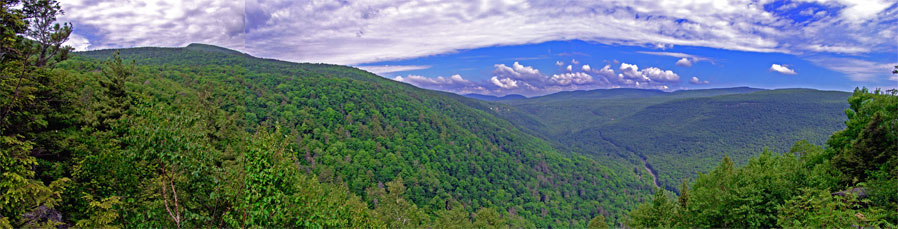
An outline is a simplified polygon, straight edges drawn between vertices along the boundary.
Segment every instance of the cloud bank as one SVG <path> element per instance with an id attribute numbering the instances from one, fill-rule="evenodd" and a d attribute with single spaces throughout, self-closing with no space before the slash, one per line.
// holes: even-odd
<path id="1" fill-rule="evenodd" d="M 485 47 L 527 44 L 574 39 L 613 45 L 632 45 L 665 49 L 680 45 L 755 52 L 774 52 L 801 55 L 848 55 L 843 58 L 875 52 L 892 52 L 897 49 L 898 25 L 898 4 L 888 0 L 798 0 L 792 1 L 748 0 L 692 1 L 668 0 L 622 0 L 616 1 L 568 0 L 561 1 L 525 0 L 490 1 L 418 0 L 368 0 L 356 1 L 334 0 L 163 0 L 141 1 L 117 0 L 65 0 L 61 4 L 66 13 L 60 20 L 74 23 L 75 31 L 69 44 L 80 50 L 143 46 L 181 46 L 195 42 L 212 44 L 239 50 L 256 56 L 300 62 L 319 62 L 351 65 L 413 58 Z M 705 60 L 696 57 L 666 53 L 675 58 L 677 66 L 688 67 Z M 867 72 L 846 66 L 831 68 L 857 79 Z M 820 61 L 819 66 L 826 67 L 837 63 Z M 572 59 L 570 65 L 579 65 Z"/>
<path id="2" fill-rule="evenodd" d="M 415 75 L 397 76 L 393 80 L 412 84 L 424 88 L 447 91 L 462 94 L 472 93 L 498 95 L 517 94 L 532 96 L 548 94 L 560 91 L 575 90 L 587 90 L 605 88 L 641 88 L 666 90 L 681 83 L 679 75 L 670 70 L 666 70 L 655 67 L 649 67 L 642 69 L 635 64 L 621 63 L 617 66 L 605 65 L 601 68 L 593 68 L 588 64 L 581 65 L 579 69 L 571 67 L 571 71 L 548 75 L 533 67 L 522 64 L 514 61 L 510 66 L 505 64 L 496 64 L 489 79 L 480 82 L 467 80 L 459 75 L 448 77 L 441 76 L 433 78 Z M 698 84 L 708 84 L 708 81 L 698 81 Z M 699 80 L 694 76 L 692 80 Z"/>
<path id="3" fill-rule="evenodd" d="M 426 1 L 404 0 L 379 1 L 305 0 L 254 0 L 240 1 L 218 0 L 167 0 L 145 1 L 109 0 L 71 0 L 61 4 L 68 14 L 61 18 L 87 28 L 76 33 L 94 33 L 90 48 L 142 46 L 175 46 L 193 42 L 204 42 L 234 48 L 244 46 L 250 54 L 295 61 L 352 64 L 417 57 L 488 46 L 536 43 L 547 41 L 577 39 L 612 44 L 643 44 L 665 48 L 675 45 L 687 45 L 746 51 L 796 53 L 808 52 L 863 53 L 882 48 L 895 49 L 894 31 L 898 31 L 895 3 L 887 0 L 870 0 L 866 1 L 838 0 L 791 1 L 789 5 L 767 0 L 690 1 L 666 0 L 626 0 L 609 2 L 581 0 L 555 1 L 465 1 L 443 0 Z M 792 17 L 786 12 L 803 4 L 836 11 L 810 10 L 820 16 L 804 19 Z"/>

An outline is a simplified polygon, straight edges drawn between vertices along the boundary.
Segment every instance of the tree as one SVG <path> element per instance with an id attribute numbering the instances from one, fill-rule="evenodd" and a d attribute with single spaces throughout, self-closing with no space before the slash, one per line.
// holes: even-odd
<path id="1" fill-rule="evenodd" d="M 871 92 L 864 88 L 855 90 L 854 94 L 849 98 L 850 109 L 845 110 L 849 120 L 846 123 L 846 128 L 834 134 L 827 142 L 829 152 L 833 155 L 832 162 L 834 167 L 846 175 L 842 184 L 853 185 L 865 181 L 868 176 L 867 171 L 877 170 L 889 160 L 898 160 L 898 95 L 895 91 L 885 92 L 878 90 Z"/>
<path id="2" fill-rule="evenodd" d="M 0 20 L 3 26 L 0 36 L 0 204 L 0 221 L 8 222 L 13 226 L 22 227 L 49 226 L 62 219 L 44 216 L 58 214 L 55 208 L 69 179 L 61 178 L 45 182 L 36 178 L 38 174 L 35 170 L 39 163 L 37 156 L 56 155 L 55 149 L 61 135 L 55 131 L 69 127 L 67 121 L 72 115 L 60 115 L 66 112 L 72 112 L 70 98 L 64 97 L 64 90 L 60 90 L 60 76 L 49 71 L 48 55 L 52 54 L 57 61 L 65 59 L 65 55 L 55 55 L 66 52 L 67 48 L 61 46 L 70 33 L 71 27 L 49 27 L 35 26 L 37 22 L 54 24 L 56 15 L 61 13 L 57 1 L 26 1 L 22 10 L 12 9 L 20 2 L 16 0 L 2 0 L 0 4 Z M 49 36 L 47 40 L 38 39 L 34 41 L 24 38 L 33 34 L 45 34 Z M 33 57 L 32 45 L 49 48 Z"/>
<path id="3" fill-rule="evenodd" d="M 57 15 L 62 15 L 64 12 L 55 0 L 24 0 L 24 12 L 26 16 L 29 27 L 26 34 L 29 38 L 34 39 L 37 43 L 36 57 L 34 63 L 36 67 L 52 66 L 57 62 L 66 59 L 71 47 L 61 46 L 67 40 L 72 31 L 72 25 L 69 23 L 60 24 L 55 22 Z"/>
<path id="4" fill-rule="evenodd" d="M 507 220 L 502 217 L 494 208 L 481 208 L 475 213 L 474 220 L 474 224 L 473 224 L 475 228 L 492 228 L 507 227 Z"/>
<path id="5" fill-rule="evenodd" d="M 120 118 L 130 108 L 131 104 L 130 96 L 126 91 L 125 84 L 129 79 L 133 77 L 135 70 L 135 66 L 133 61 L 129 64 L 124 64 L 117 50 L 110 59 L 105 62 L 102 72 L 104 78 L 99 81 L 100 85 L 104 89 L 103 93 L 106 101 L 98 104 L 101 107 L 93 108 L 98 112 L 97 123 L 94 123 L 97 129 L 102 131 L 109 130 L 113 124 L 112 123 Z"/>
<path id="6" fill-rule="evenodd" d="M 675 225 L 675 216 L 677 205 L 665 194 L 663 189 L 657 188 L 651 202 L 643 203 L 630 213 L 631 221 L 632 219 L 631 226 L 644 227 L 670 227 Z"/>
<path id="7" fill-rule="evenodd" d="M 473 227 L 470 216 L 470 213 L 467 212 L 461 204 L 454 200 L 450 200 L 445 204 L 448 209 L 444 209 L 437 212 L 437 218 L 433 225 L 437 228 L 469 228 Z"/>
<path id="8" fill-rule="evenodd" d="M 393 228 L 418 227 L 426 223 L 427 219 L 425 213 L 414 204 L 403 198 L 406 188 L 401 177 L 398 177 L 392 181 L 386 183 L 386 190 L 380 187 L 372 187 L 367 190 L 369 198 L 373 199 L 375 208 L 375 215 L 389 227 Z"/>
<path id="9" fill-rule="evenodd" d="M 598 214 L 590 220 L 588 225 L 587 228 L 590 229 L 605 229 L 609 228 L 606 222 L 605 218 L 602 214 Z"/>

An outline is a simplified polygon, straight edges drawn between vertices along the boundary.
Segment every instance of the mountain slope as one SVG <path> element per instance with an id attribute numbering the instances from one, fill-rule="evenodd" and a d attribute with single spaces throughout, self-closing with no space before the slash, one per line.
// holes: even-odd
<path id="1" fill-rule="evenodd" d="M 654 90 L 618 89 L 560 93 L 522 100 L 502 102 L 509 106 L 496 113 L 537 135 L 550 140 L 556 148 L 595 156 L 606 166 L 620 171 L 628 168 L 638 175 L 649 169 L 656 171 L 661 186 L 674 191 L 680 179 L 692 179 L 696 172 L 706 171 L 724 155 L 728 155 L 741 164 L 765 147 L 782 151 L 797 140 L 806 139 L 815 144 L 822 144 L 828 135 L 842 127 L 844 119 L 842 115 L 849 93 L 800 89 L 765 90 L 750 88 L 715 89 L 679 91 L 668 93 Z"/>
<path id="2" fill-rule="evenodd" d="M 615 218 L 647 196 L 651 186 L 629 173 L 621 173 L 604 167 L 587 157 L 557 153 L 547 142 L 523 132 L 507 121 L 470 106 L 484 106 L 483 102 L 451 94 L 420 89 L 350 67 L 318 64 L 301 64 L 261 59 L 215 49 L 182 48 L 139 48 L 118 50 L 124 59 L 136 61 L 143 78 L 134 82 L 136 87 L 159 91 L 174 87 L 157 83 L 162 79 L 223 99 L 219 107 L 229 114 L 240 117 L 239 123 L 246 131 L 253 132 L 270 125 L 285 127 L 295 141 L 288 146 L 295 154 L 298 169 L 316 175 L 321 181 L 346 185 L 351 192 L 364 197 L 373 206 L 377 206 L 376 196 L 370 194 L 387 182 L 401 178 L 407 190 L 405 196 L 430 214 L 444 208 L 449 202 L 458 201 L 471 211 L 485 207 L 497 208 L 504 215 L 519 216 L 539 227 L 556 226 L 582 226 L 598 213 Z M 89 61 L 107 59 L 112 50 L 78 53 Z M 177 94 L 159 93 L 153 97 L 176 98 L 186 96 Z"/>

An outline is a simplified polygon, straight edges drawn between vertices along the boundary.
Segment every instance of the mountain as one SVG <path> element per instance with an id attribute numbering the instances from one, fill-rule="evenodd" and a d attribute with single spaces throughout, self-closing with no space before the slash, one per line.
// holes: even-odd
<path id="1" fill-rule="evenodd" d="M 183 49 L 190 50 L 204 51 L 213 52 L 217 52 L 225 54 L 243 56 L 250 57 L 252 57 L 248 55 L 238 51 L 225 48 L 212 45 L 202 44 L 196 43 L 192 43 L 187 46 Z"/>
<path id="2" fill-rule="evenodd" d="M 525 99 L 528 97 L 522 96 L 524 95 L 512 94 L 506 95 L 501 97 L 489 95 L 475 94 L 464 94 L 463 96 L 470 98 L 472 98 L 487 101 L 497 101 L 514 100 Z"/>
<path id="3" fill-rule="evenodd" d="M 807 140 L 814 144 L 823 144 L 828 135 L 844 127 L 846 102 L 851 93 L 805 89 L 789 89 L 767 90 L 741 87 L 667 92 L 637 89 L 617 89 L 565 92 L 522 100 L 504 101 L 505 109 L 497 110 L 496 114 L 526 129 L 532 134 L 549 140 L 557 149 L 593 156 L 610 168 L 635 170 L 637 174 L 647 170 L 656 173 L 659 185 L 674 191 L 681 179 L 693 179 L 697 172 L 707 171 L 726 154 L 738 163 L 743 163 L 766 147 L 782 152 L 799 140 Z"/>
<path id="4" fill-rule="evenodd" d="M 756 92 L 766 90 L 764 89 L 745 87 L 734 87 L 732 88 L 724 88 L 704 89 L 682 90 L 678 90 L 671 93 L 673 97 L 689 98 L 690 97 L 702 97 L 723 95 L 738 94 L 742 94 Z"/>
<path id="5" fill-rule="evenodd" d="M 893 227 L 898 220 L 898 194 L 895 190 L 898 183 L 898 139 L 898 91 L 869 90 L 864 88 L 855 90 L 848 100 L 850 108 L 844 111 L 848 119 L 845 128 L 833 133 L 825 143 L 826 148 L 803 141 L 797 141 L 789 150 L 766 149 L 743 165 L 737 167 L 729 157 L 722 158 L 715 168 L 705 173 L 701 173 L 694 182 L 682 181 L 678 197 L 672 198 L 664 192 L 656 192 L 652 201 L 644 203 L 631 212 L 629 225 L 637 227 L 704 228 L 732 227 L 737 228 L 808 227 Z M 833 93 L 816 93 L 805 90 L 783 90 L 778 93 L 826 96 Z M 772 96 L 765 94 L 757 97 Z"/>
<path id="6" fill-rule="evenodd" d="M 230 136 L 212 131 L 207 133 L 213 145 L 221 147 L 220 159 L 209 161 L 211 170 L 231 171 L 226 165 L 252 156 L 231 145 L 249 136 L 262 134 L 258 148 L 286 153 L 262 158 L 279 158 L 294 167 L 300 174 L 287 176 L 315 177 L 326 186 L 345 187 L 350 196 L 359 196 L 379 217 L 379 202 L 399 184 L 403 187 L 398 195 L 412 204 L 424 214 L 416 223 L 429 223 L 450 206 L 458 204 L 470 213 L 484 209 L 495 211 L 506 220 L 520 219 L 522 226 L 553 227 L 581 227 L 598 214 L 608 217 L 610 222 L 622 222 L 624 213 L 647 197 L 652 189 L 651 184 L 628 171 L 616 171 L 603 166 L 591 157 L 558 152 L 549 142 L 522 131 L 514 124 L 487 112 L 493 104 L 448 93 L 425 90 L 397 82 L 351 67 L 321 64 L 303 64 L 257 58 L 219 47 L 193 44 L 185 48 L 137 48 L 80 52 L 62 66 L 68 72 L 102 78 L 94 69 L 103 68 L 103 62 L 118 53 L 122 59 L 136 63 L 134 76 L 127 80 L 126 86 L 136 101 L 123 122 L 133 123 L 137 120 L 147 120 L 138 126 L 147 130 L 125 130 L 134 127 L 124 126 L 124 133 L 155 134 L 153 128 L 169 128 L 165 136 L 181 134 L 170 120 L 181 120 L 199 106 L 231 124 L 208 121 L 216 129 L 237 131 Z M 168 143 L 150 138 L 142 142 L 132 142 L 123 146 L 130 153 L 148 149 L 132 147 Z M 166 158 L 148 162 L 138 158 L 121 165 L 165 163 Z M 389 217 L 382 217 L 386 225 L 400 225 Z M 176 148 L 165 157 L 181 158 Z M 128 219 L 136 219 L 139 209 L 126 214 Z M 238 182 L 232 178 L 210 176 L 225 182 Z M 197 189 L 185 189 L 178 192 L 196 194 Z M 174 138 L 185 143 L 191 143 L 191 138 Z M 197 162 L 183 162 L 188 168 Z M 110 195 L 95 193 L 98 199 Z"/>

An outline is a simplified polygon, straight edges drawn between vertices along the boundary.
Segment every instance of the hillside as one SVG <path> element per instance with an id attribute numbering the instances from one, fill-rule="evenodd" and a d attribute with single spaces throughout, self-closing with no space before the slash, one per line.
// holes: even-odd
<path id="1" fill-rule="evenodd" d="M 885 91 L 864 89 L 855 89 L 849 100 L 850 108 L 845 110 L 846 122 L 844 128 L 832 134 L 823 147 L 800 141 L 787 150 L 773 151 L 765 149 L 742 166 L 736 166 L 729 157 L 724 157 L 713 170 L 700 174 L 694 182 L 681 182 L 679 195 L 674 199 L 662 191 L 656 192 L 652 201 L 645 203 L 630 213 L 630 226 L 639 227 L 763 228 L 784 227 L 839 227 L 893 228 L 898 220 L 898 191 L 898 153 L 898 90 Z M 809 93 L 805 90 L 784 90 L 784 93 Z"/>
<path id="2" fill-rule="evenodd" d="M 708 171 L 714 163 L 727 154 L 740 165 L 766 147 L 782 152 L 798 140 L 807 140 L 820 146 L 831 133 L 843 127 L 845 103 L 850 94 L 843 92 L 795 89 L 766 90 L 750 88 L 724 88 L 667 92 L 637 89 L 617 89 L 565 92 L 515 101 L 503 101 L 496 113 L 535 135 L 551 141 L 555 147 L 562 150 L 596 156 L 597 160 L 619 171 L 628 169 L 640 175 L 649 169 L 657 173 L 659 183 L 667 189 L 674 190 L 681 179 L 693 179 L 697 172 Z"/>
<path id="3" fill-rule="evenodd" d="M 264 157 L 288 159 L 298 173 L 281 179 L 304 179 L 314 177 L 325 185 L 345 188 L 350 198 L 357 196 L 374 211 L 369 214 L 379 217 L 378 202 L 399 182 L 405 189 L 397 195 L 415 206 L 407 215 L 417 215 L 417 219 L 401 225 L 410 226 L 433 223 L 451 205 L 458 204 L 470 213 L 482 210 L 495 211 L 513 225 L 552 226 L 583 226 L 596 215 L 602 214 L 612 222 L 620 222 L 622 215 L 650 194 L 652 186 L 630 173 L 617 171 L 604 167 L 589 157 L 559 153 L 546 142 L 523 132 L 507 121 L 471 106 L 488 106 L 480 101 L 451 94 L 420 89 L 350 67 L 319 64 L 301 64 L 255 58 L 241 53 L 211 46 L 192 45 L 185 48 L 139 48 L 82 52 L 59 66 L 75 78 L 96 78 L 103 80 L 105 76 L 93 70 L 110 68 L 101 62 L 118 52 L 125 63 L 134 62 L 133 76 L 127 78 L 124 84 L 133 104 L 116 123 L 131 123 L 135 126 L 115 126 L 130 140 L 123 145 L 125 152 L 160 151 L 167 155 L 149 162 L 139 157 L 115 166 L 134 170 L 146 163 L 164 165 L 168 158 L 196 157 L 181 153 L 199 143 L 218 149 L 202 155 L 212 161 L 203 162 L 203 168 L 224 173 L 207 177 L 232 182 L 226 165 L 236 163 L 262 163 L 247 158 L 256 154 L 240 153 L 254 147 L 285 153 Z M 181 123 L 171 120 L 195 120 L 190 116 L 197 108 L 209 115 L 209 130 L 189 129 L 180 130 Z M 109 184 L 121 183 L 117 177 L 99 176 L 95 178 L 81 177 L 78 182 Z M 187 185 L 212 185 L 205 188 L 216 189 L 220 187 L 183 173 Z M 154 177 L 150 176 L 121 184 L 137 193 L 142 189 L 138 184 Z M 142 207 L 132 206 L 120 214 L 127 219 L 136 220 Z M 94 199 L 132 195 L 119 192 L 90 192 Z M 172 140 L 185 144 L 184 148 L 156 148 Z M 186 185 L 179 193 L 198 194 L 199 189 Z M 229 219 L 221 213 L 208 212 L 210 220 Z M 178 164 L 192 168 L 200 162 L 189 160 Z M 400 225 L 386 217 L 381 220 L 388 225 Z M 165 133 L 158 137 L 142 140 L 141 136 L 160 134 Z M 91 89 L 84 89 L 78 93 L 90 97 Z M 252 135 L 261 140 L 243 142 Z M 75 211 L 77 204 L 66 210 Z M 151 198 L 149 204 L 160 200 Z"/>

